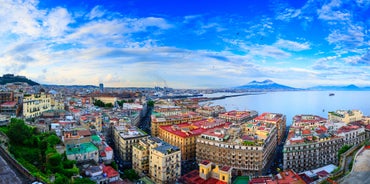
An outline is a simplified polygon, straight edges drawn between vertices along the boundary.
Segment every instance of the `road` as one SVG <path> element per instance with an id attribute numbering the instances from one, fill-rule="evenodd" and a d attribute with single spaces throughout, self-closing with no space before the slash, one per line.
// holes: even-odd
<path id="1" fill-rule="evenodd" d="M 1 154 L 0 155 L 0 183 L 19 184 L 30 182 L 29 180 L 28 180 L 19 173 L 10 165 L 4 160 Z"/>
<path id="2" fill-rule="evenodd" d="M 339 183 L 343 184 L 349 184 L 366 183 L 370 183 L 370 177 L 368 177 L 370 174 L 370 150 L 366 149 L 361 153 L 359 153 L 357 157 L 355 159 L 352 172 L 347 176 L 344 178 L 342 182 Z"/>

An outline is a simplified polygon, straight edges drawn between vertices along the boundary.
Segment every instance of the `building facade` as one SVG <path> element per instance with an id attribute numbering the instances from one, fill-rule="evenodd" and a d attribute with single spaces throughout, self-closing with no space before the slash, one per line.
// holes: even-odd
<path id="1" fill-rule="evenodd" d="M 259 122 L 263 122 L 275 124 L 277 128 L 277 138 L 278 144 L 281 144 L 284 139 L 284 138 L 286 131 L 286 119 L 285 115 L 277 113 L 264 113 L 259 116 L 255 118 L 254 117 L 254 121 Z"/>
<path id="2" fill-rule="evenodd" d="M 192 112 L 177 114 L 179 115 L 168 115 L 168 117 L 165 113 L 153 112 L 151 118 L 151 132 L 152 136 L 158 136 L 159 134 L 159 128 L 160 126 L 169 125 L 173 125 L 190 122 L 198 121 L 202 120 L 202 117 L 196 113 Z"/>
<path id="3" fill-rule="evenodd" d="M 196 155 L 197 161 L 208 160 L 218 165 L 223 166 L 227 165 L 233 168 L 233 175 L 259 175 L 266 170 L 269 162 L 272 158 L 277 145 L 277 129 L 275 124 L 269 123 L 253 122 L 250 122 L 239 125 L 232 125 L 226 128 L 206 132 L 197 138 L 196 149 Z"/>
<path id="4" fill-rule="evenodd" d="M 217 116 L 221 119 L 223 119 L 228 122 L 237 123 L 243 123 L 253 119 L 254 118 L 258 116 L 258 113 L 255 111 L 238 111 L 235 110 L 227 112 L 223 113 L 221 113 Z"/>
<path id="5" fill-rule="evenodd" d="M 38 94 L 33 94 L 28 96 L 24 96 L 23 101 L 23 117 L 27 119 L 28 118 L 34 118 L 42 115 L 42 113 L 51 109 L 51 96 L 44 93 L 40 93 Z"/>
<path id="6" fill-rule="evenodd" d="M 338 110 L 336 111 L 328 112 L 328 118 L 329 120 L 343 122 L 348 124 L 349 123 L 361 120 L 363 119 L 363 113 L 359 110 Z"/>
<path id="7" fill-rule="evenodd" d="M 142 139 L 148 136 L 145 132 L 141 130 L 134 126 L 128 125 L 126 123 L 126 125 L 114 127 L 113 131 L 113 138 L 115 147 L 115 151 L 119 152 L 118 153 L 118 155 L 122 160 L 124 165 L 129 167 L 132 163 L 132 147 L 133 145 L 138 143 L 140 139 Z"/>
<path id="8" fill-rule="evenodd" d="M 171 144 L 180 148 L 182 156 L 181 157 L 183 161 L 188 160 L 195 160 L 196 154 L 196 143 L 197 137 L 206 131 L 227 126 L 231 123 L 227 123 L 224 121 L 219 119 L 209 118 L 202 120 L 188 123 L 184 123 L 175 125 L 159 126 L 159 137 L 170 144 Z"/>
<path id="9" fill-rule="evenodd" d="M 161 145 L 156 147 L 150 148 L 150 155 L 149 160 L 150 158 L 149 167 L 149 175 L 152 180 L 156 183 L 175 183 L 175 182 L 181 175 L 181 152 L 179 148 L 178 147 L 167 144 L 163 144 Z"/>
<path id="10" fill-rule="evenodd" d="M 284 169 L 292 169 L 299 172 L 315 169 L 330 164 L 338 164 L 338 150 L 344 145 L 354 145 L 361 144 L 366 138 L 365 128 L 344 123 L 330 121 L 326 121 L 326 119 L 315 115 L 296 115 L 293 119 L 293 124 L 289 131 L 288 137 L 283 149 L 283 161 Z"/>

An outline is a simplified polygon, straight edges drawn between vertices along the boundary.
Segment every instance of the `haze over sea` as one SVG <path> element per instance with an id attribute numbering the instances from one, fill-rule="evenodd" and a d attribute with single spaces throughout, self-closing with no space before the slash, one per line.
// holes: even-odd
<path id="1" fill-rule="evenodd" d="M 268 92 L 263 94 L 240 96 L 211 101 L 213 105 L 221 105 L 225 107 L 227 111 L 236 110 L 256 110 L 260 115 L 264 112 L 279 113 L 286 115 L 287 121 L 287 125 L 291 125 L 293 116 L 300 114 L 309 114 L 318 115 L 325 118 L 329 116 L 326 114 L 330 111 L 341 110 L 350 110 L 354 109 L 361 110 L 365 116 L 370 116 L 370 91 L 290 91 L 288 92 Z M 227 95 L 230 93 L 216 93 L 214 94 L 205 94 L 206 97 Z M 334 93 L 334 96 L 329 96 L 329 93 Z"/>

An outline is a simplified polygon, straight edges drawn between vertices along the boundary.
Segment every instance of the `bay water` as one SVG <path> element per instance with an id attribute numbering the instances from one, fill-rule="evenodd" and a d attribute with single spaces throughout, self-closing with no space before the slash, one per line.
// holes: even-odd
<path id="1" fill-rule="evenodd" d="M 338 110 L 354 110 L 354 109 L 362 111 L 365 116 L 370 116 L 370 91 L 290 91 L 286 92 L 268 92 L 260 94 L 234 97 L 210 101 L 214 105 L 221 105 L 225 107 L 227 111 L 236 110 L 256 110 L 260 115 L 264 112 L 279 113 L 286 115 L 288 125 L 292 124 L 292 119 L 295 115 L 304 114 L 309 114 L 318 115 L 325 118 L 328 118 L 328 112 Z M 233 93 L 216 93 L 212 94 L 205 94 L 204 97 L 214 97 L 235 94 Z M 330 97 L 329 93 L 335 94 Z"/>

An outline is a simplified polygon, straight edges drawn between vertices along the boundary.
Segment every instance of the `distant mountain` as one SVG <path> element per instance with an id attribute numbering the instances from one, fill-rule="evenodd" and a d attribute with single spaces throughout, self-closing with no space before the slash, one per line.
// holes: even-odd
<path id="1" fill-rule="evenodd" d="M 26 83 L 32 86 L 37 85 L 39 85 L 39 83 L 38 83 L 26 78 L 27 77 L 21 76 L 16 76 L 12 74 L 5 74 L 1 77 L 0 78 L 0 85 L 3 85 L 9 83 L 14 83 L 19 82 Z"/>
<path id="2" fill-rule="evenodd" d="M 283 85 L 276 83 L 271 80 L 265 80 L 261 82 L 257 81 L 252 81 L 245 85 L 236 87 L 236 89 L 240 89 L 254 91 L 286 91 L 301 90 L 299 89 Z"/>
<path id="3" fill-rule="evenodd" d="M 70 88 L 99 88 L 98 86 L 90 85 L 65 85 L 49 84 L 43 84 L 43 86 L 48 87 L 56 87 L 56 88 L 60 87 L 65 88 L 63 87 Z"/>
<path id="4" fill-rule="evenodd" d="M 311 90 L 315 90 L 332 91 L 357 91 L 366 90 L 370 90 L 370 87 L 362 87 L 362 88 L 352 84 L 351 85 L 343 86 L 316 86 L 308 88 L 306 89 Z"/>

